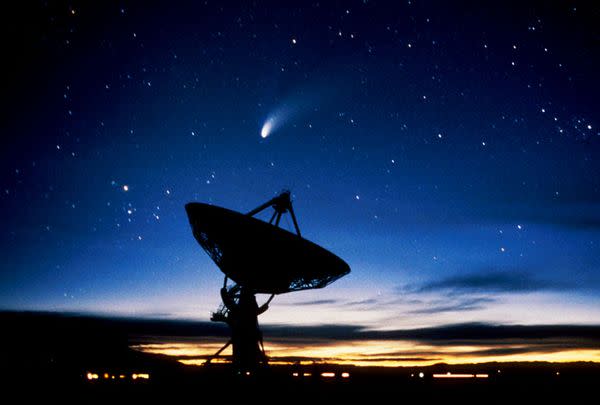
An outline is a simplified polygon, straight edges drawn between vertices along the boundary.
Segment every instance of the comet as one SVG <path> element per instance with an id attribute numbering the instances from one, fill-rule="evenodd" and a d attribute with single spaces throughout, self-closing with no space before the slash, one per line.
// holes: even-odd
<path id="1" fill-rule="evenodd" d="M 262 128 L 261 130 L 261 134 L 260 134 L 263 139 L 268 137 L 270 134 L 273 128 L 273 119 L 271 118 L 264 123 Z"/>
<path id="2" fill-rule="evenodd" d="M 296 111 L 297 107 L 292 107 L 288 104 L 284 104 L 268 114 L 264 122 L 260 131 L 260 135 L 262 139 L 269 137 L 272 133 L 278 130 L 293 116 Z"/>
<path id="3" fill-rule="evenodd" d="M 289 97 L 269 112 L 260 130 L 260 135 L 263 140 L 269 137 L 275 132 L 283 128 L 290 120 L 294 118 L 296 119 L 304 113 L 308 112 L 310 107 L 315 105 L 315 103 L 311 97 L 305 95 L 301 97 Z"/>

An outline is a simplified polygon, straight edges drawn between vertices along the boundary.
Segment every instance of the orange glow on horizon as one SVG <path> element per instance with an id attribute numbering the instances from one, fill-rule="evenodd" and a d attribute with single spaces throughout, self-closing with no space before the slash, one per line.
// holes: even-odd
<path id="1" fill-rule="evenodd" d="M 480 354 L 493 349 L 504 348 L 527 349 L 527 345 L 483 345 L 439 346 L 407 341 L 349 341 L 335 344 L 314 345 L 270 343 L 265 344 L 270 363 L 284 365 L 294 364 L 307 365 L 322 363 L 355 366 L 377 366 L 381 367 L 416 366 L 427 366 L 439 363 L 453 364 L 499 362 L 531 362 L 536 361 L 559 362 L 591 361 L 600 363 L 600 349 L 566 349 L 561 351 L 521 353 L 517 354 L 498 356 Z M 143 344 L 132 347 L 137 350 L 148 353 L 165 355 L 174 357 L 182 364 L 194 366 L 203 365 L 207 357 L 212 355 L 223 345 L 219 343 L 166 343 Z M 217 357 L 212 360 L 213 363 L 228 363 L 227 357 Z M 227 348 L 221 355 L 231 356 L 231 348 Z M 300 361 L 289 362 L 289 357 L 305 359 Z"/>

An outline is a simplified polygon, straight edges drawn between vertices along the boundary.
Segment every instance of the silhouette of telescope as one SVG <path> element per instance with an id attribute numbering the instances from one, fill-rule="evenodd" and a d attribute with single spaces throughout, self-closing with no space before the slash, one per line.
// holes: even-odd
<path id="1" fill-rule="evenodd" d="M 349 265 L 334 254 L 302 237 L 292 205 L 289 191 L 285 191 L 246 214 L 242 214 L 225 208 L 196 202 L 186 204 L 185 208 L 196 240 L 225 275 L 221 295 L 223 303 L 211 316 L 211 321 L 228 323 L 231 331 L 231 339 L 211 357 L 207 358 L 207 365 L 228 347 L 232 345 L 232 362 L 235 370 L 241 375 L 246 375 L 268 364 L 257 317 L 267 310 L 274 295 L 309 289 L 323 288 L 351 271 Z M 283 214 L 290 214 L 296 234 L 278 227 Z M 273 208 L 269 223 L 252 217 L 267 208 Z M 271 294 L 270 298 L 260 307 L 256 302 L 256 293 Z M 227 285 L 230 279 L 234 285 Z"/>
<path id="2" fill-rule="evenodd" d="M 333 253 L 298 235 L 253 217 L 224 208 L 201 203 L 188 203 L 186 209 L 195 238 L 225 275 L 241 286 L 248 288 L 256 293 L 277 294 L 324 287 L 350 272 L 349 265 Z"/>

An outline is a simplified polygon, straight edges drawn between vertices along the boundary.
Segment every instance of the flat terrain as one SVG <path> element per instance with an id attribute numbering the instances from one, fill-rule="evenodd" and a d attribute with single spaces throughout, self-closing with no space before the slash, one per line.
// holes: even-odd
<path id="1" fill-rule="evenodd" d="M 454 365 L 440 364 L 428 367 L 372 368 L 319 364 L 304 366 L 272 366 L 260 372 L 238 375 L 227 365 L 213 365 L 209 367 L 184 366 L 168 358 L 134 351 L 128 348 L 127 337 L 104 325 L 102 320 L 57 320 L 50 316 L 0 314 L 3 322 L 1 375 L 3 403 L 15 403 L 174 404 L 208 404 L 279 403 L 306 404 L 389 403 L 423 404 L 474 403 L 489 404 L 540 403 L 578 403 L 596 395 L 600 376 L 600 363 L 498 363 Z"/>

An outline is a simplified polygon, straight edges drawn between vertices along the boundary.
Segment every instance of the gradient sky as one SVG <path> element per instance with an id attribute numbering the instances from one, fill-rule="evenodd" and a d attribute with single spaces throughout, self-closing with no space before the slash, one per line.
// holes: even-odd
<path id="1" fill-rule="evenodd" d="M 208 202 L 245 212 L 289 187 L 303 235 L 347 260 L 353 272 L 325 289 L 277 296 L 261 324 L 344 324 L 379 329 L 420 328 L 470 322 L 497 324 L 597 324 L 600 320 L 600 151 L 598 9 L 592 2 L 469 2 L 415 1 L 273 2 L 130 2 L 37 1 L 7 7 L 3 36 L 4 59 L 0 207 L 4 214 L 1 238 L 0 308 L 15 310 L 46 310 L 206 320 L 218 305 L 222 274 L 194 241 L 183 206 L 190 201 Z M 271 121 L 271 132 L 263 140 L 260 130 Z"/>

